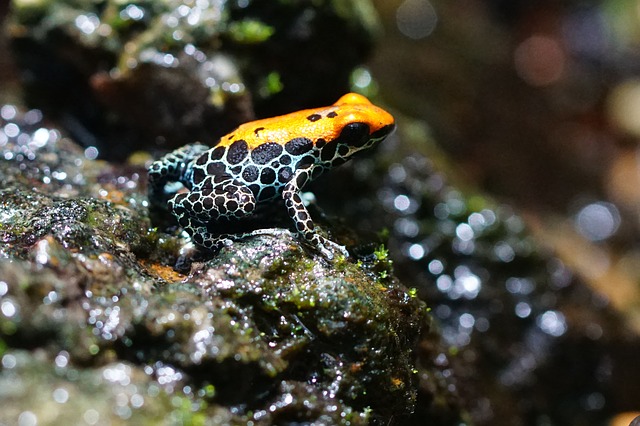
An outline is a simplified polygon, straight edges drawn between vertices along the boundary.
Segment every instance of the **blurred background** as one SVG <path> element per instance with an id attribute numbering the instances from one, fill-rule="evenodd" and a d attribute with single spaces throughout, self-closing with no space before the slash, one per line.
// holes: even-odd
<path id="1" fill-rule="evenodd" d="M 401 107 L 409 115 L 426 119 L 440 147 L 447 152 L 465 181 L 517 206 L 542 241 L 552 247 L 584 279 L 626 313 L 640 331 L 640 253 L 639 249 L 640 195 L 640 2 L 633 0 L 586 1 L 543 1 L 406 0 L 374 2 L 383 18 L 385 33 L 371 65 L 385 98 Z"/>

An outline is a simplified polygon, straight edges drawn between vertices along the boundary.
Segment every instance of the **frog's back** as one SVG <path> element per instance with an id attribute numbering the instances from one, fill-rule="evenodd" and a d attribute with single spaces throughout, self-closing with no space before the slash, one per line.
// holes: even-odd
<path id="1" fill-rule="evenodd" d="M 384 110 L 374 105 L 363 96 L 354 93 L 350 93 L 340 98 L 335 104 L 325 107 L 302 110 L 280 116 L 258 120 L 243 124 L 220 140 L 217 146 L 227 147 L 240 140 L 246 142 L 248 149 L 255 149 L 266 143 L 275 143 L 283 146 L 302 137 L 309 139 L 315 144 L 323 145 L 337 139 L 346 125 L 356 122 L 366 124 L 369 128 L 369 133 L 373 134 L 384 128 L 394 125 L 394 118 Z"/>

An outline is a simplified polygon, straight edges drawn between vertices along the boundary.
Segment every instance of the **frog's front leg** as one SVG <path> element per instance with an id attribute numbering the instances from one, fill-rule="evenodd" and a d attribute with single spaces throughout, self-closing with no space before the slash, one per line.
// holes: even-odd
<path id="1" fill-rule="evenodd" d="M 326 258 L 330 260 L 334 258 L 336 252 L 338 252 L 348 258 L 349 254 L 345 247 L 335 243 L 319 235 L 315 231 L 315 226 L 307 209 L 304 205 L 300 196 L 300 189 L 304 184 L 310 180 L 310 168 L 297 170 L 291 179 L 284 187 L 282 194 L 289 215 L 294 222 L 298 232 L 304 239 L 309 244 L 315 248 Z"/>
<path id="2" fill-rule="evenodd" d="M 165 186 L 170 182 L 180 182 L 184 184 L 184 173 L 188 165 L 210 148 L 203 144 L 196 143 L 187 145 L 167 154 L 155 162 L 149 167 L 148 176 L 148 197 L 151 204 L 162 208 L 166 208 L 166 202 L 173 193 L 167 193 Z"/>
<path id="3" fill-rule="evenodd" d="M 189 234 L 196 245 L 211 251 L 216 251 L 220 249 L 228 235 L 218 235 L 211 232 L 206 224 L 212 221 L 216 221 L 225 218 L 229 220 L 238 220 L 252 214 L 256 206 L 256 200 L 252 192 L 244 185 L 230 178 L 226 179 L 218 177 L 208 177 L 201 186 L 194 187 L 189 193 L 177 193 L 169 202 L 169 208 L 176 218 L 180 226 Z"/>

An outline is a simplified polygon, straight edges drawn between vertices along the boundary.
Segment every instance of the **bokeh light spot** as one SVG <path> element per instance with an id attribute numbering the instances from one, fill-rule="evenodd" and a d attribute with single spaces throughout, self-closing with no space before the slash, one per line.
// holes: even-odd
<path id="1" fill-rule="evenodd" d="M 565 67 L 565 55 L 559 43 L 556 39 L 547 36 L 537 35 L 533 35 L 522 42 L 514 51 L 514 63 L 517 73 L 524 81 L 533 86 L 547 86 L 556 82 L 562 77 Z"/>
<path id="2" fill-rule="evenodd" d="M 574 221 L 576 229 L 586 238 L 592 241 L 602 241 L 612 236 L 618 229 L 621 221 L 619 212 L 614 204 L 603 202 L 596 202 L 583 207 L 576 216 Z"/>
<path id="3" fill-rule="evenodd" d="M 429 36 L 434 30 L 438 20 L 437 14 L 431 3 L 427 0 L 405 0 L 398 8 L 396 12 L 396 20 L 398 28 L 402 34 L 412 39 L 418 40 Z"/>

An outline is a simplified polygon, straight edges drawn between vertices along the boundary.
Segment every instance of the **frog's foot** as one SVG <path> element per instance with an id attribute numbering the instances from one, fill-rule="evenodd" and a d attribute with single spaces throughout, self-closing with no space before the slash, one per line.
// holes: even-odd
<path id="1" fill-rule="evenodd" d="M 330 261 L 334 260 L 338 256 L 349 257 L 349 253 L 345 247 L 334 242 L 317 234 L 312 234 L 308 240 L 304 235 L 302 239 L 304 243 L 320 253 L 324 258 Z M 268 235 L 277 237 L 286 236 L 291 237 L 293 233 L 290 230 L 281 228 L 266 228 L 262 229 L 257 229 L 247 233 L 232 235 L 223 236 L 236 241 L 244 238 L 263 235 Z"/>
<path id="2" fill-rule="evenodd" d="M 279 237 L 284 235 L 291 236 L 292 234 L 290 230 L 281 228 L 265 228 L 263 229 L 257 229 L 244 234 L 240 234 L 244 237 L 242 238 L 247 237 L 263 235 L 270 235 Z"/>
<path id="3" fill-rule="evenodd" d="M 321 254 L 326 260 L 331 261 L 335 260 L 337 256 L 341 256 L 345 258 L 349 258 L 349 253 L 345 247 L 332 241 L 317 234 L 312 235 L 314 236 L 305 236 L 305 241 L 309 244 Z"/>

